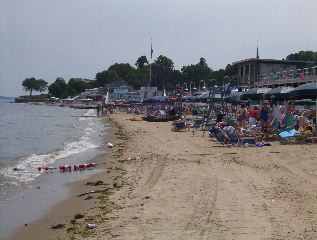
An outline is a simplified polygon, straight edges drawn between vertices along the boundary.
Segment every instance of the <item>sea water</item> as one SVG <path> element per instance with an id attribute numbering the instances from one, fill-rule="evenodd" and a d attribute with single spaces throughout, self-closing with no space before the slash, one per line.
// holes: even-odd
<path id="1" fill-rule="evenodd" d="M 69 165 L 82 163 L 104 152 L 99 148 L 102 143 L 101 137 L 106 129 L 100 118 L 97 118 L 95 110 L 82 110 L 65 107 L 54 106 L 11 103 L 7 101 L 0 101 L 0 223 L 0 239 L 6 239 L 13 230 L 27 222 L 35 220 L 45 213 L 48 207 L 65 198 L 69 191 L 64 185 L 69 182 L 79 180 L 98 172 L 98 170 L 84 171 L 79 173 L 63 174 L 59 172 L 58 165 L 65 164 Z M 54 168 L 49 174 L 44 171 L 38 171 L 38 167 L 48 166 Z"/>

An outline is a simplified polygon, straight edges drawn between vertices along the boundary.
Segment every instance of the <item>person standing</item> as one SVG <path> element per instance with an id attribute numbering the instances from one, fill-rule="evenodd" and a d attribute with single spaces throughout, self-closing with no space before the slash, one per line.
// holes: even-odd
<path id="1" fill-rule="evenodd" d="M 99 115 L 101 107 L 99 103 L 98 103 L 96 108 L 97 112 L 97 118 Z"/>
<path id="2" fill-rule="evenodd" d="M 268 101 L 264 101 L 263 105 L 260 112 L 260 119 L 263 127 L 267 127 L 270 119 L 270 109 L 268 103 Z"/>
<path id="3" fill-rule="evenodd" d="M 241 104 L 241 109 L 239 111 L 238 117 L 237 119 L 243 129 L 244 128 L 246 127 L 247 113 L 247 109 L 245 104 Z"/>

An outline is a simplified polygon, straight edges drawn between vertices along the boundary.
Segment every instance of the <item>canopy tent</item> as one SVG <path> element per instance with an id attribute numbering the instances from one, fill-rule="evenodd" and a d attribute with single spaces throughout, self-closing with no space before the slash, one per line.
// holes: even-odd
<path id="1" fill-rule="evenodd" d="M 316 99 L 317 97 L 317 82 L 310 82 L 312 83 L 307 83 L 299 86 L 297 87 L 292 91 L 291 92 L 292 96 L 296 97 L 297 98 L 309 98 Z"/>
<path id="2" fill-rule="evenodd" d="M 242 93 L 241 98 L 246 100 L 249 99 L 261 99 L 263 95 L 269 91 L 271 89 L 269 88 L 253 88 L 251 89 L 250 89 Z"/>
<path id="3" fill-rule="evenodd" d="M 290 96 L 291 95 L 290 92 L 296 88 L 292 87 L 287 87 L 283 86 L 281 87 L 275 88 L 270 90 L 266 93 L 264 94 L 264 98 L 266 99 L 283 100 L 288 99 Z"/>

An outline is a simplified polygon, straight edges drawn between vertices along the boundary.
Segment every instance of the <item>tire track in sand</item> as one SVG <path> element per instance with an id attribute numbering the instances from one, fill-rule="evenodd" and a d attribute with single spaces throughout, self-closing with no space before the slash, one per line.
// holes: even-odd
<path id="1" fill-rule="evenodd" d="M 133 194 L 133 198 L 137 199 L 139 200 L 135 203 L 138 204 L 141 200 L 142 202 L 142 198 L 148 195 L 153 187 L 154 187 L 161 177 L 163 173 L 168 160 L 168 156 L 156 155 L 151 154 L 149 157 L 148 163 L 149 165 L 149 170 L 147 174 L 144 174 L 146 169 L 145 163 L 141 164 L 136 171 L 137 174 L 139 178 L 138 183 L 138 188 Z M 152 165 L 151 162 L 154 162 L 154 166 L 152 168 L 150 165 Z M 143 177 L 146 179 L 142 179 L 142 175 L 147 177 Z"/>
<path id="2" fill-rule="evenodd" d="M 203 181 L 200 187 L 201 191 L 200 192 L 199 198 L 193 208 L 193 212 L 190 216 L 188 222 L 185 227 L 184 234 L 181 239 L 205 239 L 207 234 L 212 230 L 214 236 L 221 232 L 222 226 L 218 224 L 217 219 L 217 215 L 216 204 L 218 193 L 218 182 L 217 178 L 208 178 Z"/>

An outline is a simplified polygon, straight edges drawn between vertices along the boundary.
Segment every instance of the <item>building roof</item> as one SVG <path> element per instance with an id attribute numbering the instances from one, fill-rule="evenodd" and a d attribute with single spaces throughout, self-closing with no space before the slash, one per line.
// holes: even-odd
<path id="1" fill-rule="evenodd" d="M 118 81 L 111 82 L 104 85 L 104 88 L 107 89 L 113 89 L 123 87 L 123 86 L 130 89 L 134 89 L 133 88 L 131 85 L 127 84 L 128 83 L 124 80 L 116 80 Z"/>
<path id="2" fill-rule="evenodd" d="M 244 63 L 243 64 L 251 62 L 266 63 L 284 64 L 311 64 L 315 63 L 311 61 L 307 61 L 289 60 L 284 60 L 268 59 L 264 59 L 250 58 L 248 59 L 240 60 L 232 63 L 233 65 L 240 64 Z"/>

